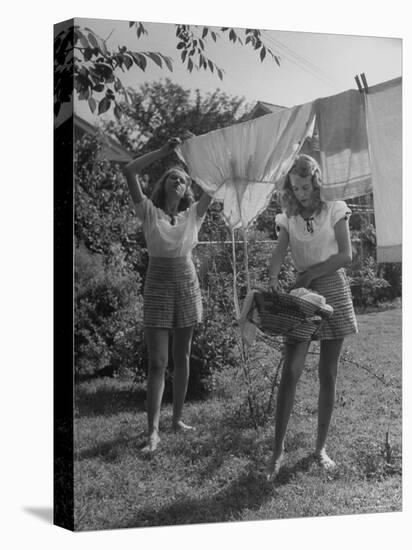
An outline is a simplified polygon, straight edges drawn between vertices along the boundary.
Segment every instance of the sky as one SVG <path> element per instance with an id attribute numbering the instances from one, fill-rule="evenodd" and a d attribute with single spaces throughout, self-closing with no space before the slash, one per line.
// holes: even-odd
<path id="1" fill-rule="evenodd" d="M 319 33 L 281 31 L 261 29 L 263 41 L 280 59 L 280 68 L 268 54 L 262 63 L 257 53 L 251 46 L 235 45 L 228 40 L 227 33 L 220 32 L 221 38 L 215 43 L 211 40 L 206 42 L 206 54 L 225 71 L 223 81 L 209 71 L 194 71 L 190 74 L 180 61 L 180 53 L 176 48 L 175 25 L 166 23 L 144 23 L 149 35 L 137 39 L 135 28 L 129 28 L 128 21 L 93 19 L 79 19 L 75 22 L 83 27 L 90 28 L 106 41 L 110 48 L 117 49 L 118 45 L 125 45 L 135 51 L 158 51 L 173 58 L 174 70 L 160 69 L 153 63 L 148 63 L 145 73 L 135 67 L 120 75 L 124 84 L 136 89 L 144 82 L 168 78 L 188 89 L 199 89 L 205 93 L 220 89 L 231 95 L 242 97 L 252 106 L 259 100 L 287 107 L 309 102 L 317 98 L 334 95 L 351 88 L 356 88 L 355 75 L 365 73 L 369 86 L 400 76 L 402 72 L 402 39 L 394 37 L 377 37 Z M 76 112 L 91 122 L 98 122 L 98 116 L 92 114 L 86 102 L 78 101 L 75 107 Z"/>

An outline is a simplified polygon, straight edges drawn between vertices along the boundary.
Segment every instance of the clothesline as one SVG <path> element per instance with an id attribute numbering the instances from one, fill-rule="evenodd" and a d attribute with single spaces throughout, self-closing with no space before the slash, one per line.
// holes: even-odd
<path id="1" fill-rule="evenodd" d="M 220 244 L 232 244 L 232 241 L 199 241 L 197 244 L 199 245 Z M 270 244 L 276 244 L 278 240 L 258 240 L 260 241 L 255 241 L 255 244 L 259 243 Z M 236 239 L 235 244 L 243 244 L 250 241 L 246 240 L 237 240 Z"/>

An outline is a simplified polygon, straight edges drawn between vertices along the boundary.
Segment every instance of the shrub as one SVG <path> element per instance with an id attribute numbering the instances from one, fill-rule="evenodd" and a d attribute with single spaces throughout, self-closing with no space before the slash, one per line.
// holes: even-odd
<path id="1" fill-rule="evenodd" d="M 203 250 L 202 259 L 203 270 L 199 277 L 201 283 L 204 314 L 203 321 L 196 329 L 193 337 L 191 362 L 192 366 L 188 397 L 204 397 L 212 391 L 214 386 L 214 374 L 219 371 L 236 363 L 236 331 L 233 300 L 233 281 L 230 273 L 221 269 L 227 260 L 224 250 L 220 249 L 220 253 L 214 254 L 215 248 L 210 246 L 209 250 Z M 200 260 L 198 255 L 195 262 L 199 265 Z"/>
<path id="2" fill-rule="evenodd" d="M 270 260 L 274 247 L 274 243 L 266 243 L 259 240 L 259 234 L 252 235 L 248 247 L 248 262 L 250 278 L 252 287 L 267 287 L 268 283 L 268 273 Z M 288 251 L 282 264 L 279 274 L 279 283 L 281 290 L 288 291 L 294 282 L 296 277 L 296 271 L 293 265 L 290 252 Z M 244 268 L 244 254 L 243 247 L 236 251 L 239 274 L 239 281 L 240 291 L 242 298 L 246 293 L 246 278 Z"/>
<path id="3" fill-rule="evenodd" d="M 381 277 L 388 281 L 389 285 L 385 291 L 385 295 L 389 300 L 393 300 L 402 296 L 402 263 L 384 263 L 380 264 L 378 272 Z"/>
<path id="4" fill-rule="evenodd" d="M 393 263 L 377 264 L 375 259 L 376 257 L 376 248 L 377 244 L 375 227 L 371 224 L 363 214 L 359 214 L 357 218 L 351 217 L 352 232 L 351 233 L 354 256 L 353 264 L 348 269 L 348 273 L 351 283 L 351 288 L 355 306 L 365 309 L 368 305 L 377 305 L 381 302 L 394 299 L 400 297 L 402 292 L 401 264 Z"/>
<path id="5" fill-rule="evenodd" d="M 365 310 L 368 305 L 376 305 L 381 301 L 386 299 L 386 289 L 391 286 L 388 281 L 378 276 L 376 261 L 371 257 L 367 257 L 348 270 L 348 274 L 353 298 L 354 305 L 362 308 Z"/>
<path id="6" fill-rule="evenodd" d="M 81 243 L 75 250 L 75 372 L 78 377 L 94 374 L 104 369 L 114 372 L 121 372 L 126 369 L 135 369 L 141 355 L 142 343 L 142 298 L 140 294 L 140 277 L 128 269 L 123 253 L 118 245 L 112 246 L 109 256 L 104 256 L 91 252 Z"/>
<path id="7" fill-rule="evenodd" d="M 360 259 L 368 257 L 376 257 L 376 234 L 375 227 L 371 224 L 363 221 L 361 225 L 357 224 L 358 229 L 351 229 L 351 236 L 354 253 L 355 258 L 359 258 Z"/>

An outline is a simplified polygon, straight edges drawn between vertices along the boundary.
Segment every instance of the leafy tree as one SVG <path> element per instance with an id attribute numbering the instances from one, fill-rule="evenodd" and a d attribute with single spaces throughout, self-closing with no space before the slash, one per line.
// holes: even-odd
<path id="1" fill-rule="evenodd" d="M 55 70 L 54 93 L 54 102 L 55 116 L 59 113 L 61 105 L 72 97 L 73 86 L 79 100 L 87 101 L 92 112 L 104 113 L 112 107 L 116 118 L 120 118 L 122 112 L 121 101 L 129 101 L 129 95 L 118 73 L 130 70 L 134 66 L 144 72 L 148 64 L 152 63 L 173 72 L 173 60 L 160 52 L 135 51 L 121 45 L 116 52 L 107 46 L 107 41 L 98 36 L 92 29 L 75 25 L 67 28 L 58 33 L 54 41 L 54 64 Z M 258 54 L 261 62 L 269 55 L 280 66 L 280 58 L 263 43 L 260 30 L 254 29 L 245 29 L 237 30 L 223 26 L 218 30 L 213 27 L 184 25 L 176 24 L 176 47 L 180 54 L 180 60 L 190 73 L 195 70 L 210 70 L 222 81 L 224 70 L 208 57 L 206 51 L 207 41 L 215 42 L 223 37 L 227 37 L 230 42 L 251 46 Z M 141 22 L 130 22 L 128 26 L 136 32 L 137 39 L 149 33 Z"/>
<path id="2" fill-rule="evenodd" d="M 145 268 L 146 258 L 146 250 L 142 233 L 138 230 L 136 217 L 134 213 L 128 190 L 119 167 L 112 165 L 105 159 L 101 157 L 101 145 L 95 137 L 85 136 L 80 140 L 76 142 L 74 163 L 75 183 L 75 233 L 76 245 L 82 244 L 91 252 L 106 258 L 111 257 L 113 246 L 119 246 L 129 267 L 143 273 Z"/>
<path id="3" fill-rule="evenodd" d="M 243 98 L 231 96 L 218 89 L 212 93 L 202 94 L 198 89 L 193 92 L 168 79 L 152 83 L 146 83 L 141 86 L 138 91 L 128 90 L 130 104 L 124 103 L 122 108 L 125 115 L 121 121 L 112 121 L 107 124 L 106 131 L 116 136 L 119 141 L 127 148 L 141 154 L 159 147 L 170 137 L 183 137 L 189 133 L 199 135 L 220 128 L 231 125 L 242 120 L 243 113 L 247 107 Z"/>

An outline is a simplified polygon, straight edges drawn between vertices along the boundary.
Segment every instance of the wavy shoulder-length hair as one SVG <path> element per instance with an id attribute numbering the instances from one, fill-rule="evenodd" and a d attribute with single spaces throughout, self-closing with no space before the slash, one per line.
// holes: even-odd
<path id="1" fill-rule="evenodd" d="M 191 186 L 191 178 L 181 166 L 177 165 L 166 170 L 155 184 L 151 197 L 153 204 L 157 207 L 165 211 L 166 203 L 165 182 L 170 173 L 179 172 L 185 175 L 186 179 L 186 190 L 178 205 L 178 211 L 184 211 L 194 203 L 194 195 Z"/>
<path id="2" fill-rule="evenodd" d="M 321 198 L 320 194 L 321 182 L 321 173 L 320 168 L 316 160 L 310 156 L 305 154 L 299 154 L 296 158 L 292 166 L 286 175 L 283 182 L 281 190 L 281 203 L 282 209 L 288 217 L 299 215 L 304 209 L 296 197 L 291 184 L 290 174 L 296 174 L 302 177 L 311 176 L 311 180 L 313 187 L 313 192 L 311 198 L 311 205 L 315 208 L 315 212 L 318 213 L 325 206 L 325 202 Z"/>

